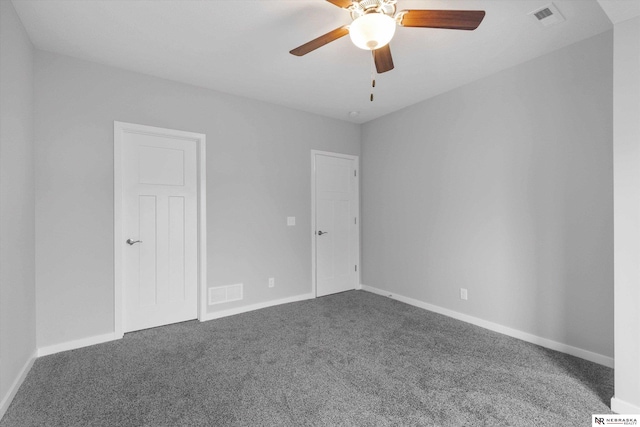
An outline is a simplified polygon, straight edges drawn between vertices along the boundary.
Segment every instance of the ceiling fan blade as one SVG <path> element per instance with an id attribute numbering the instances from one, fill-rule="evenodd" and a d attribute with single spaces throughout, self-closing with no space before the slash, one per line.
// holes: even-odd
<path id="1" fill-rule="evenodd" d="M 352 1 L 350 0 L 326 0 L 329 2 L 341 8 L 345 8 L 345 9 L 351 6 L 352 5 Z"/>
<path id="2" fill-rule="evenodd" d="M 389 45 L 387 44 L 381 48 L 371 51 L 373 52 L 374 60 L 376 67 L 377 73 L 381 74 L 388 71 L 393 70 L 394 66 Z"/>
<path id="3" fill-rule="evenodd" d="M 444 29 L 474 30 L 480 25 L 485 15 L 485 11 L 442 10 L 405 10 L 398 13 L 401 16 L 400 25 L 406 27 L 439 28 Z"/>
<path id="4" fill-rule="evenodd" d="M 342 26 L 298 47 L 290 51 L 291 54 L 298 56 L 302 56 L 325 45 L 342 37 L 348 34 L 349 32 L 348 26 Z"/>

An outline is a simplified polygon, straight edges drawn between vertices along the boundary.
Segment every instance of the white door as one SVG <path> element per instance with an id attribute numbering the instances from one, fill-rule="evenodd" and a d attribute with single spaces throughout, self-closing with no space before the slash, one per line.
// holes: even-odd
<path id="1" fill-rule="evenodd" d="M 122 225 L 125 238 L 119 244 L 123 245 L 123 331 L 128 332 L 197 318 L 198 306 L 198 232 L 197 142 L 193 140 L 149 133 L 123 132 L 121 145 L 122 163 L 123 218 Z"/>
<path id="2" fill-rule="evenodd" d="M 315 249 L 316 297 L 356 289 L 359 278 L 357 269 L 359 256 L 357 177 L 357 158 L 336 154 L 315 152 L 314 155 L 315 211 L 314 237 Z"/>

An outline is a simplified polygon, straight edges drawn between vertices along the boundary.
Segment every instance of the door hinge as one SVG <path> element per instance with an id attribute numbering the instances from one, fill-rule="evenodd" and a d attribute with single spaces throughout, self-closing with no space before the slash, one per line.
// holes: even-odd
<path id="1" fill-rule="evenodd" d="M 357 265 L 355 265 L 355 270 L 357 273 Z"/>
<path id="2" fill-rule="evenodd" d="M 357 224 L 357 219 L 358 218 L 354 217 L 354 224 Z"/>
<path id="3" fill-rule="evenodd" d="M 357 175 L 357 171 L 355 169 L 354 171 L 354 177 L 358 176 Z"/>

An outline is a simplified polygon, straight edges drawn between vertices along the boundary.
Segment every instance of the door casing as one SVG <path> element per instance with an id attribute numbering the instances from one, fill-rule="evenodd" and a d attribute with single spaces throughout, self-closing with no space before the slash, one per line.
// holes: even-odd
<path id="1" fill-rule="evenodd" d="M 143 125 L 114 121 L 114 332 L 115 338 L 122 338 L 124 334 L 123 321 L 124 287 L 124 243 L 128 237 L 124 235 L 123 224 L 123 189 L 122 146 L 124 133 L 134 133 L 183 139 L 196 142 L 197 148 L 197 178 L 198 186 L 197 193 L 198 205 L 197 209 L 198 247 L 198 320 L 202 321 L 206 311 L 207 256 L 206 245 L 206 135 L 203 134 Z"/>
<path id="2" fill-rule="evenodd" d="M 356 261 L 357 259 L 356 284 L 356 289 L 360 289 L 361 285 L 361 267 L 360 217 L 360 184 L 359 157 L 355 155 L 316 150 L 311 150 L 311 231 L 312 253 L 312 295 L 317 298 L 317 287 L 316 242 L 317 237 L 316 230 L 316 155 L 322 155 L 352 160 L 355 172 L 355 196 L 357 203 L 355 203 L 355 215 L 357 222 L 355 242 L 357 250 Z"/>

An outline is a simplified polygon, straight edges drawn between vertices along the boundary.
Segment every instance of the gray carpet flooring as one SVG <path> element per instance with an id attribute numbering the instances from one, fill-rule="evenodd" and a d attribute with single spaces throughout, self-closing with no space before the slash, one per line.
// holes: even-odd
<path id="1" fill-rule="evenodd" d="M 38 358 L 1 422 L 0 427 L 36 426 L 316 426 L 335 425 L 364 426 L 590 426 L 592 413 L 611 413 L 607 403 L 613 394 L 613 373 L 611 369 L 363 291 L 356 291 L 269 308 L 204 323 L 193 321 L 128 334 L 121 340 Z"/>

